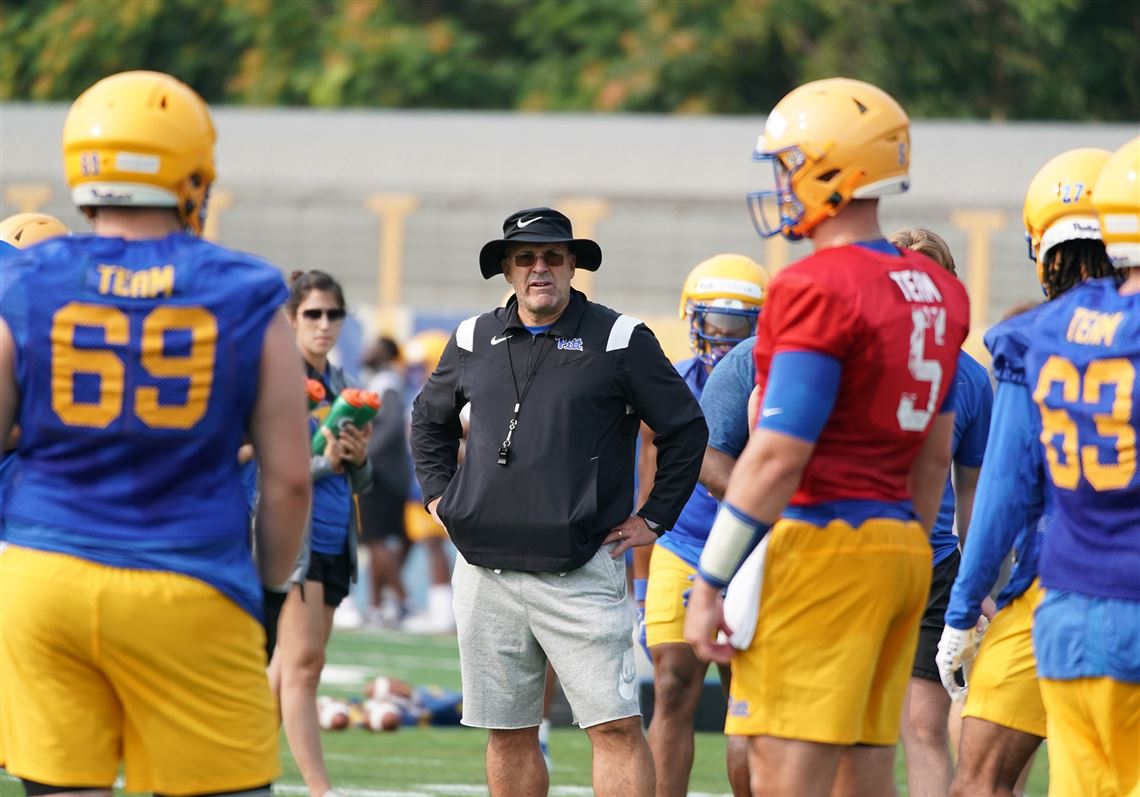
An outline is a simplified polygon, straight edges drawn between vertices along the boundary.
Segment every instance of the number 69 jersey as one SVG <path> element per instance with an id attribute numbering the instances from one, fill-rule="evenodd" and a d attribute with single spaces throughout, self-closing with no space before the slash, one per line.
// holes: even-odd
<path id="1" fill-rule="evenodd" d="M 19 465 L 4 500 L 4 538 L 15 545 L 70 554 L 110 566 L 179 572 L 211 583 L 256 616 L 260 614 L 260 594 L 249 551 L 248 514 L 235 457 L 254 405 L 264 332 L 288 294 L 278 270 L 259 260 L 181 233 L 143 242 L 87 236 L 55 240 L 30 249 L 10 264 L 13 279 L 3 298 L 2 315 L 16 341 L 20 426 Z"/>
<path id="2" fill-rule="evenodd" d="M 1140 477 L 1137 465 L 1137 432 L 1140 425 L 1140 295 L 1121 296 L 1112 277 L 1083 283 L 1062 296 L 991 331 L 989 337 L 1009 352 L 1023 351 L 1027 384 L 1040 413 L 1042 443 L 1047 474 L 1053 488 L 1055 515 L 1043 545 L 1039 567 L 1043 586 L 1102 597 L 1140 600 Z"/>
<path id="3" fill-rule="evenodd" d="M 841 362 L 841 378 L 834 408 L 819 437 L 792 504 L 802 506 L 852 498 L 896 503 L 911 500 L 908 476 L 934 417 L 940 412 L 953 385 L 960 347 L 968 331 L 969 306 L 964 287 L 956 278 L 923 255 L 879 241 L 820 250 L 782 271 L 773 279 L 759 327 L 755 352 L 758 384 L 766 384 L 770 360 L 782 351 L 810 351 L 832 356 Z"/>

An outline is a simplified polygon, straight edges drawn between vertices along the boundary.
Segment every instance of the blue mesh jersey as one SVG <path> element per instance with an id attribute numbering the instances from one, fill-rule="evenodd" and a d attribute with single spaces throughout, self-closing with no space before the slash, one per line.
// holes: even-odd
<path id="1" fill-rule="evenodd" d="M 656 543 L 675 554 L 694 568 L 698 566 L 701 553 L 708 538 L 719 504 L 703 485 L 698 483 L 673 527 Z M 677 362 L 675 367 L 696 398 L 700 400 L 708 375 L 703 363 L 696 357 Z"/>
<path id="2" fill-rule="evenodd" d="M 1025 358 L 1027 344 L 1026 327 L 1032 322 L 1030 312 L 1001 323 L 986 334 L 985 342 L 993 357 L 993 368 L 998 384 L 994 401 L 988 438 L 966 545 L 944 618 L 948 626 L 966 630 L 976 623 L 982 602 L 997 581 L 1003 561 L 1012 549 L 1016 560 L 1009 580 L 995 602 L 1000 609 L 1025 592 L 1037 576 L 1039 545 L 1051 522 L 1051 496 L 1047 486 L 1039 443 L 1040 425 L 1027 382 Z"/>
<path id="3" fill-rule="evenodd" d="M 1045 469 L 1054 491 L 1055 515 L 1049 535 L 1044 539 L 1039 566 L 1042 584 L 1048 589 L 1066 590 L 1095 597 L 1140 600 L 1140 471 L 1137 460 L 1137 436 L 1140 419 L 1140 295 L 1121 295 L 1112 277 L 1086 282 L 1033 312 L 1027 335 L 1026 367 L 1028 384 L 1039 412 Z"/>
<path id="4" fill-rule="evenodd" d="M 12 267 L 22 251 L 4 241 L 0 241 L 0 307 L 2 307 L 4 297 L 8 287 L 14 280 L 18 270 Z M 0 453 L 0 506 L 3 506 L 3 495 L 12 469 L 15 464 L 15 453 L 4 449 Z M 3 445 L 3 441 L 0 441 L 0 449 Z"/>
<path id="5" fill-rule="evenodd" d="M 248 511 L 236 456 L 254 404 L 265 329 L 288 295 L 279 271 L 262 261 L 181 233 L 154 240 L 136 241 L 90 236 L 54 239 L 23 252 L 19 273 L 4 295 L 2 314 L 16 341 L 21 433 L 19 465 L 3 506 L 3 537 L 12 544 L 73 555 L 110 566 L 178 572 L 208 582 L 257 617 L 261 612 L 260 588 L 250 552 Z"/>
<path id="6" fill-rule="evenodd" d="M 700 403 L 709 428 L 708 446 L 734 458 L 739 458 L 749 439 L 747 412 L 747 403 L 756 383 L 753 353 L 756 337 L 745 338 L 724 356 L 709 375 L 704 390 L 700 395 Z"/>
<path id="7" fill-rule="evenodd" d="M 993 393 L 986 369 L 967 353 L 959 352 L 953 405 L 955 413 L 953 436 L 954 463 L 966 467 L 980 467 L 983 460 L 993 401 Z M 933 563 L 936 565 L 944 560 L 957 548 L 958 538 L 954 532 L 955 494 L 951 478 L 948 477 L 939 512 L 931 532 L 930 541 L 933 551 Z"/>

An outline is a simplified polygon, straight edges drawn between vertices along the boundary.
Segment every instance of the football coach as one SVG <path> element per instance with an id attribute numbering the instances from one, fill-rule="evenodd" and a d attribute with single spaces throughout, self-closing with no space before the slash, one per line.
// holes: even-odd
<path id="1" fill-rule="evenodd" d="M 586 730 L 593 749 L 593 787 L 601 797 L 652 797 L 655 771 L 641 727 L 632 635 L 633 613 L 626 594 L 625 551 L 652 543 L 674 523 L 697 482 L 708 431 L 699 406 L 651 332 L 642 322 L 593 302 L 570 285 L 575 269 L 597 270 L 603 257 L 597 242 L 574 238 L 569 218 L 546 207 L 520 211 L 505 219 L 502 238 L 486 243 L 478 260 L 485 280 L 502 274 L 515 291 L 507 306 L 464 320 L 452 335 L 437 368 L 412 405 L 412 450 L 427 509 L 447 530 L 459 552 L 453 582 L 464 700 L 463 724 L 489 729 L 485 768 L 491 797 L 546 795 L 549 780 L 538 742 L 546 662 L 553 664 L 579 725 Z M 652 493 L 634 515 L 635 442 L 642 419 L 654 431 L 658 462 Z M 457 465 L 463 407 L 471 405 L 464 463 Z"/>

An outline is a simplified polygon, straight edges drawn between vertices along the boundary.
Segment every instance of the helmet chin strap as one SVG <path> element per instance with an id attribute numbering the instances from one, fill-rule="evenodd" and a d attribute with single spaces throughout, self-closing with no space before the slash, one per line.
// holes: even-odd
<path id="1" fill-rule="evenodd" d="M 790 234 L 802 238 L 824 220 L 829 217 L 833 217 L 851 200 L 855 186 L 866 174 L 865 170 L 857 169 L 846 176 L 824 204 L 787 229 Z"/>

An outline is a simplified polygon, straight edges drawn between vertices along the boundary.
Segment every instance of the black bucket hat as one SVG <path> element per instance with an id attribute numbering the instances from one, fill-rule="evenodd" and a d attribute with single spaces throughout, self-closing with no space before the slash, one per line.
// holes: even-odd
<path id="1" fill-rule="evenodd" d="M 479 260 L 482 274 L 485 280 L 503 272 L 501 264 L 508 243 L 568 243 L 575 257 L 576 267 L 595 272 L 601 264 L 602 256 L 600 246 L 591 239 L 574 239 L 570 220 L 560 212 L 544 206 L 517 211 L 507 218 L 503 225 L 503 238 L 487 242 L 481 250 Z"/>

